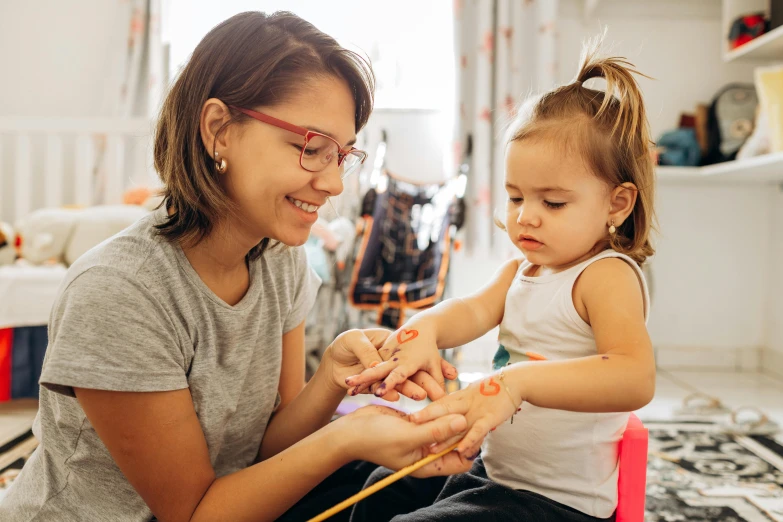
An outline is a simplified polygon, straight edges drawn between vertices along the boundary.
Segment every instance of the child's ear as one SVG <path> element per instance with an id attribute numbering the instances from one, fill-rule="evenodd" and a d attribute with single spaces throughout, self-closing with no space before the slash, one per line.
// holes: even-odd
<path id="1" fill-rule="evenodd" d="M 611 191 L 610 198 L 610 211 L 609 220 L 613 222 L 618 227 L 625 221 L 632 212 L 638 195 L 638 189 L 633 183 L 625 182 Z"/>

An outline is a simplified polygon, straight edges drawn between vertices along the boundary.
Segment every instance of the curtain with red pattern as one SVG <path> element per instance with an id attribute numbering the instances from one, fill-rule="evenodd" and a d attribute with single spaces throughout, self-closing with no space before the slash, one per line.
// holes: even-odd
<path id="1" fill-rule="evenodd" d="M 503 134 L 518 105 L 527 95 L 554 87 L 557 69 L 557 24 L 558 0 L 455 0 L 455 54 L 457 61 L 457 107 L 455 153 L 458 164 L 463 156 L 468 134 L 472 136 L 473 145 L 467 193 L 466 197 L 469 202 L 465 234 L 468 252 L 483 253 L 492 249 L 494 255 L 509 255 L 513 248 L 493 222 L 493 216 L 504 209 L 506 196 L 503 184 L 504 143 Z"/>

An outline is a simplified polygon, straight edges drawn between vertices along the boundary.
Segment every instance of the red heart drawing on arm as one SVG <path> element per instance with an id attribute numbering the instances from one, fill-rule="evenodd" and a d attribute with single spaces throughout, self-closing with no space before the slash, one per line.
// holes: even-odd
<path id="1" fill-rule="evenodd" d="M 418 336 L 418 330 L 401 330 L 397 335 L 397 340 L 400 345 L 410 341 L 414 339 Z"/>

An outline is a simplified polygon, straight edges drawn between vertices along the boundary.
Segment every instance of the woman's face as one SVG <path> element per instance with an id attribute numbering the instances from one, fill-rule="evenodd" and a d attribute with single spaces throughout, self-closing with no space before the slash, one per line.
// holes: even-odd
<path id="1" fill-rule="evenodd" d="M 339 195 L 343 189 L 341 174 L 336 159 L 320 172 L 309 172 L 301 167 L 299 160 L 305 137 L 254 119 L 250 119 L 245 123 L 228 127 L 231 134 L 221 155 L 227 162 L 227 170 L 222 176 L 224 187 L 230 198 L 238 205 L 240 217 L 233 225 L 250 239 L 256 241 L 267 237 L 291 246 L 304 244 L 318 215 L 318 208 L 326 204 L 327 198 Z M 355 102 L 347 83 L 343 80 L 331 77 L 322 77 L 308 81 L 300 93 L 281 104 L 267 107 L 247 107 L 292 124 L 331 136 L 345 149 L 356 141 L 355 118 Z"/>

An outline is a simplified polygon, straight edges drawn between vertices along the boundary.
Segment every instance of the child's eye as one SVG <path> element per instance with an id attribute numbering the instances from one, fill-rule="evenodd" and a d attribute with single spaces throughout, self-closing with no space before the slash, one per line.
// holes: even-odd
<path id="1" fill-rule="evenodd" d="M 553 202 L 545 201 L 545 205 L 550 208 L 553 209 L 560 209 L 566 206 L 566 202 Z"/>
<path id="2" fill-rule="evenodd" d="M 510 197 L 508 198 L 509 202 L 510 202 L 514 204 L 518 204 L 522 202 L 523 200 L 523 198 L 519 197 Z"/>

